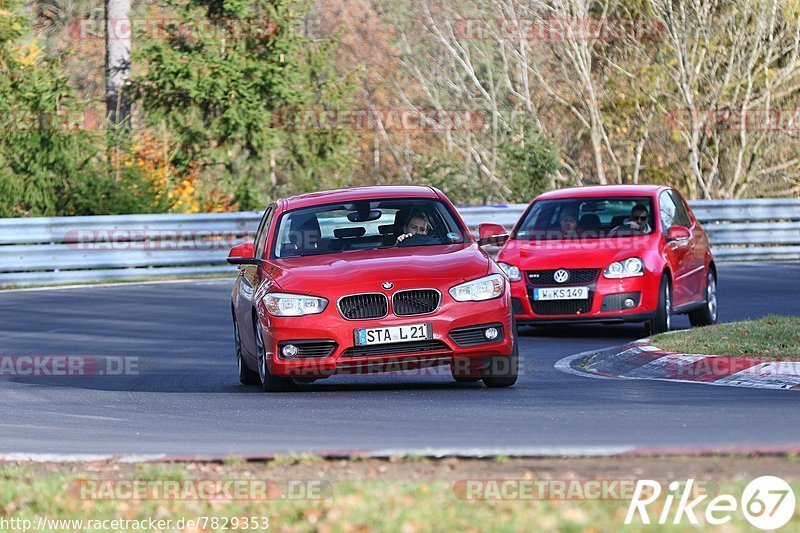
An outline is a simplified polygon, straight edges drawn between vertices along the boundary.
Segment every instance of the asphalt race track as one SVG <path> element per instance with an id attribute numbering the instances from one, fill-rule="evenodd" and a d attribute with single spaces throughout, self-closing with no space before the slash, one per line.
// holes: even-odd
<path id="1" fill-rule="evenodd" d="M 743 447 L 800 446 L 800 391 L 753 390 L 695 384 L 595 379 L 563 373 L 553 367 L 564 356 L 600 347 L 619 345 L 643 335 L 640 326 L 594 326 L 521 330 L 521 355 L 525 371 L 514 388 L 489 390 L 478 384 L 457 384 L 445 375 L 336 377 L 307 386 L 303 392 L 268 395 L 237 383 L 229 306 L 231 279 L 25 291 L 0 291 L 0 355 L 65 355 L 133 358 L 139 368 L 134 375 L 96 375 L 89 377 L 0 377 L 0 453 L 94 454 L 251 455 L 304 451 L 483 450 L 552 453 L 607 451 L 632 447 Z M 766 314 L 800 314 L 800 263 L 722 264 L 719 281 L 721 318 L 727 322 Z M 688 327 L 688 319 L 679 317 L 677 327 Z"/>

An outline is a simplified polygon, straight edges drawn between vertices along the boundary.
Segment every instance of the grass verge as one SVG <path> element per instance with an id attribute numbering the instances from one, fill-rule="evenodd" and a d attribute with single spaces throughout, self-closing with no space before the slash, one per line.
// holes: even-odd
<path id="1" fill-rule="evenodd" d="M 730 494 L 739 499 L 750 479 L 769 473 L 781 475 L 797 492 L 800 487 L 800 463 L 791 457 L 763 457 L 514 459 L 498 461 L 457 459 L 410 461 L 402 459 L 380 460 L 292 460 L 264 463 L 227 461 L 223 464 L 196 463 L 135 465 L 107 463 L 70 465 L 56 464 L 0 464 L 0 524 L 13 518 L 37 524 L 41 516 L 50 520 L 42 531 L 122 531 L 111 523 L 97 528 L 73 522 L 67 527 L 57 528 L 52 520 L 83 520 L 85 524 L 117 519 L 144 521 L 151 519 L 172 520 L 172 525 L 159 528 L 163 531 L 265 530 L 261 527 L 233 527 L 233 517 L 268 517 L 270 531 L 399 531 L 409 533 L 420 531 L 620 531 L 717 531 L 705 522 L 699 511 L 700 526 L 679 525 L 647 526 L 636 520 L 631 526 L 623 526 L 630 498 L 580 499 L 509 499 L 495 498 L 496 492 L 480 492 L 485 499 L 467 497 L 456 488 L 466 480 L 563 481 L 656 479 L 685 481 L 688 477 L 704 482 L 709 494 Z M 269 499 L 229 498 L 128 498 L 125 482 L 133 480 L 164 483 L 209 480 L 270 480 L 285 488 L 293 483 L 323 482 L 329 488 L 313 497 L 289 491 Z M 733 513 L 732 521 L 726 524 L 725 531 L 747 531 L 752 529 L 740 513 Z M 80 483 L 105 482 L 107 488 L 81 495 Z M 665 494 L 650 507 L 652 518 L 657 521 L 666 503 Z M 800 507 L 784 531 L 799 531 Z M 208 517 L 205 527 L 190 528 L 185 521 Z"/>
<path id="2" fill-rule="evenodd" d="M 728 323 L 659 335 L 652 338 L 652 343 L 664 350 L 682 353 L 751 357 L 767 360 L 776 360 L 795 361 L 800 360 L 800 317 L 790 317 L 771 315 L 756 320 Z"/>

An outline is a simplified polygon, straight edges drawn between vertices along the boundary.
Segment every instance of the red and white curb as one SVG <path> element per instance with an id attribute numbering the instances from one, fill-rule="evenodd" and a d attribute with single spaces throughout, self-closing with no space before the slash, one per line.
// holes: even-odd
<path id="1" fill-rule="evenodd" d="M 666 351 L 651 344 L 648 338 L 616 348 L 586 352 L 562 359 L 556 364 L 556 368 L 567 373 L 585 376 L 605 378 L 640 379 L 696 383 L 715 385 L 775 389 L 800 389 L 800 362 L 765 361 L 761 359 L 697 354 L 684 354 Z"/>

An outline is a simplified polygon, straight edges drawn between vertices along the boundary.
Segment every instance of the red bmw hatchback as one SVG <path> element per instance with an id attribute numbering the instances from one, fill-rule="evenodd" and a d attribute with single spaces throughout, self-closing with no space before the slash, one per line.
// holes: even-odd
<path id="1" fill-rule="evenodd" d="M 498 261 L 511 281 L 512 302 L 518 323 L 545 324 L 564 322 L 599 323 L 644 322 L 649 333 L 670 330 L 672 314 L 688 313 L 694 327 L 717 323 L 717 272 L 707 237 L 688 205 L 678 191 L 665 186 L 632 186 L 604 186 L 563 189 L 542 194 L 532 202 L 516 225 L 511 236 L 499 254 Z"/>
<path id="2" fill-rule="evenodd" d="M 510 387 L 517 380 L 518 362 L 508 280 L 496 263 L 482 250 L 449 200 L 439 191 L 429 187 L 394 186 L 344 189 L 302 195 L 276 201 L 264 213 L 253 243 L 235 246 L 227 260 L 241 270 L 232 290 L 232 311 L 240 382 L 261 385 L 265 391 L 287 390 L 298 384 L 339 373 L 393 372 L 448 364 L 456 381 L 479 381 L 490 387 Z"/>

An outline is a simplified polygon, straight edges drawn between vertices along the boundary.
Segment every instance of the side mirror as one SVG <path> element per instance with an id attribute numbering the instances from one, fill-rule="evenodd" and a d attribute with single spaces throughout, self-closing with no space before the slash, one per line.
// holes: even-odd
<path id="1" fill-rule="evenodd" d="M 254 243 L 246 242 L 235 246 L 231 249 L 227 258 L 227 262 L 230 264 L 239 265 L 254 265 L 258 264 L 258 260 L 254 258 L 255 252 Z"/>
<path id="2" fill-rule="evenodd" d="M 671 242 L 674 241 L 686 241 L 690 239 L 691 235 L 690 230 L 684 227 L 680 226 L 673 226 L 669 228 L 667 233 L 666 240 Z"/>
<path id="3" fill-rule="evenodd" d="M 500 246 L 508 240 L 509 236 L 507 231 L 501 224 L 487 223 L 479 224 L 478 229 L 479 236 L 478 243 L 481 246 L 492 244 L 490 245 Z"/>

